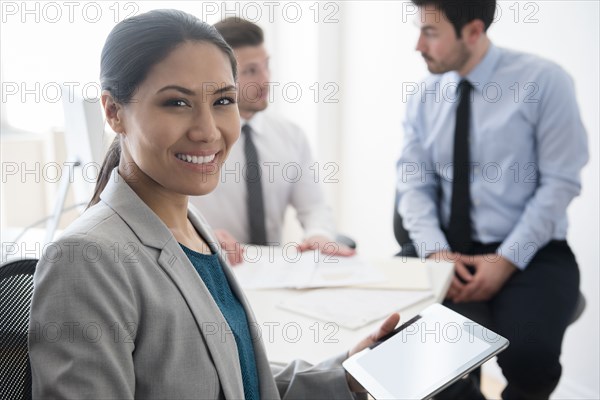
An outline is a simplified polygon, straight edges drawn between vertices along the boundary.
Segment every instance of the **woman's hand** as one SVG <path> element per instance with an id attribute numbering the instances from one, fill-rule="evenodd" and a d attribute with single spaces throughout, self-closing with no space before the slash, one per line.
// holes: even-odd
<path id="1" fill-rule="evenodd" d="M 398 313 L 394 313 L 387 318 L 382 324 L 379 329 L 361 341 L 348 352 L 348 358 L 377 342 L 379 339 L 393 331 L 400 320 L 400 316 Z M 346 375 L 349 387 L 352 392 L 364 392 L 366 391 L 350 374 L 346 373 Z"/>

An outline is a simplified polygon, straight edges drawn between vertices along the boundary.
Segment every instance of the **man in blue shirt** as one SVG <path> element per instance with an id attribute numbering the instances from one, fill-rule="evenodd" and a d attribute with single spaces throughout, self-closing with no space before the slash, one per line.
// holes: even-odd
<path id="1" fill-rule="evenodd" d="M 466 1 L 412 0 L 419 10 L 418 24 L 421 31 L 416 50 L 421 53 L 431 73 L 409 99 L 404 127 L 404 146 L 398 165 L 399 212 L 420 256 L 454 261 L 456 273 L 447 294 L 446 305 L 485 324 L 510 340 L 511 346 L 497 358 L 508 383 L 502 398 L 548 398 L 562 374 L 559 359 L 563 335 L 575 308 L 579 290 L 579 269 L 567 242 L 567 206 L 580 191 L 580 172 L 588 159 L 586 134 L 580 118 L 571 78 L 556 64 L 532 55 L 495 47 L 485 33 L 493 20 L 496 4 L 494 0 Z M 449 396 L 477 397 L 482 395 L 454 394 Z"/>

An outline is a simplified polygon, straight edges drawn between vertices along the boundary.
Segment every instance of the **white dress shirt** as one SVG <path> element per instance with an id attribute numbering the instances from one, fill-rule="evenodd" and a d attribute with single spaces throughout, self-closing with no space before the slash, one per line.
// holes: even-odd
<path id="1" fill-rule="evenodd" d="M 253 131 L 253 141 L 257 149 L 262 174 L 261 179 L 265 209 L 267 240 L 270 244 L 281 245 L 282 229 L 286 210 L 289 204 L 295 208 L 297 217 L 303 228 L 305 238 L 316 235 L 322 235 L 330 238 L 334 237 L 335 228 L 331 209 L 326 205 L 323 191 L 320 186 L 318 169 L 313 160 L 307 138 L 301 129 L 293 123 L 266 112 L 260 112 L 248 121 L 242 120 L 242 126 L 246 123 L 250 125 Z M 220 181 L 216 189 L 208 195 L 189 198 L 191 203 L 198 208 L 214 229 L 224 229 L 230 232 L 239 242 L 246 243 L 250 242 L 247 203 L 247 195 L 244 147 L 245 137 L 243 133 L 232 148 L 229 156 L 222 168 Z"/>

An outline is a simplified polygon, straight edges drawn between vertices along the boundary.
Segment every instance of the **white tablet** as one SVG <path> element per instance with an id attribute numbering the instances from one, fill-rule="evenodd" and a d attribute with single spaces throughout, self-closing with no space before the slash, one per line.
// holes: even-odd
<path id="1" fill-rule="evenodd" d="M 459 314 L 439 304 L 434 304 L 427 308 L 417 316 L 403 324 L 369 348 L 365 349 L 346 360 L 342 365 L 375 399 L 425 399 L 433 396 L 509 346 L 508 340 Z"/>

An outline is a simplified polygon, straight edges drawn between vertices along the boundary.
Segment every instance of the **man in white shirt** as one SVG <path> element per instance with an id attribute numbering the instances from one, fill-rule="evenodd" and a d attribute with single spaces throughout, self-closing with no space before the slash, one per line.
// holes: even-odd
<path id="1" fill-rule="evenodd" d="M 306 137 L 300 128 L 286 120 L 264 111 L 268 107 L 270 75 L 269 55 L 264 46 L 263 30 L 258 26 L 238 17 L 231 17 L 218 22 L 215 27 L 233 49 L 238 62 L 238 104 L 241 118 L 242 132 L 221 171 L 221 180 L 215 191 L 208 195 L 192 198 L 192 204 L 196 205 L 216 232 L 218 238 L 233 264 L 241 262 L 243 249 L 238 243 L 248 243 L 260 245 L 282 245 L 282 232 L 285 213 L 288 205 L 293 206 L 304 231 L 304 238 L 299 245 L 300 250 L 318 249 L 325 253 L 346 256 L 354 254 L 354 250 L 334 241 L 335 229 L 332 213 L 325 200 Z"/>

